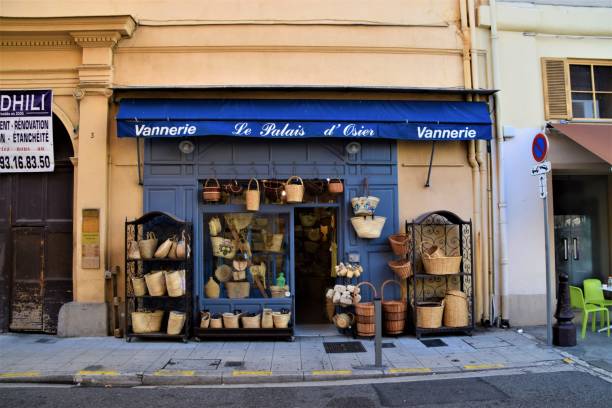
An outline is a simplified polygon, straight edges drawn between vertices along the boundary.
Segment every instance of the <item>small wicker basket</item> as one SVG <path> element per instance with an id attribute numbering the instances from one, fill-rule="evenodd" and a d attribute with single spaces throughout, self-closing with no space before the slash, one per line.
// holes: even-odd
<path id="1" fill-rule="evenodd" d="M 222 318 L 223 320 L 223 324 L 224 328 L 239 328 L 239 321 L 240 315 L 239 315 L 232 313 L 223 313 Z"/>
<path id="2" fill-rule="evenodd" d="M 244 328 L 261 328 L 261 316 L 262 315 L 258 314 L 254 316 L 243 316 L 241 317 L 242 325 Z"/>
<path id="3" fill-rule="evenodd" d="M 409 251 L 409 238 L 408 234 L 399 233 L 401 234 L 393 234 L 388 237 L 388 240 L 393 251 L 396 256 L 405 257 Z"/>

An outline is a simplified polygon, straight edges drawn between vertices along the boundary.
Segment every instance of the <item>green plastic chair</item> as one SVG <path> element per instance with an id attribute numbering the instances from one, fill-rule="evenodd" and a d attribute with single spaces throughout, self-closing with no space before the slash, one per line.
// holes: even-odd
<path id="1" fill-rule="evenodd" d="M 585 300 L 586 304 L 592 304 L 607 308 L 612 306 L 612 300 L 605 299 L 603 292 L 602 285 L 601 281 L 597 279 L 587 279 L 583 281 Z"/>
<path id="2" fill-rule="evenodd" d="M 581 338 L 585 338 L 588 319 L 590 313 L 594 313 L 601 312 L 606 318 L 608 328 L 607 335 L 610 336 L 610 325 L 609 312 L 607 308 L 591 304 L 584 303 L 585 302 L 582 290 L 578 287 L 570 286 L 570 301 L 572 308 L 579 309 L 582 311 L 582 323 Z M 592 331 L 595 331 L 595 316 L 594 314 L 592 324 Z M 601 318 L 601 326 L 603 329 L 604 320 Z"/>

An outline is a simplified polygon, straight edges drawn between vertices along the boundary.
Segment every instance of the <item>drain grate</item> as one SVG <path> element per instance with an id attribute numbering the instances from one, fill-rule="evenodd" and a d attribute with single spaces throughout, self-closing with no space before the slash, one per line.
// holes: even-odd
<path id="1" fill-rule="evenodd" d="M 395 344 L 394 343 L 390 343 L 388 342 L 386 343 L 382 343 L 382 348 L 396 348 Z"/>
<path id="2" fill-rule="evenodd" d="M 226 361 L 224 365 L 226 367 L 240 367 L 244 366 L 244 362 L 242 361 Z"/>
<path id="3" fill-rule="evenodd" d="M 47 338 L 41 338 L 37 340 L 36 339 L 35 343 L 54 343 L 58 340 Z"/>
<path id="4" fill-rule="evenodd" d="M 420 340 L 422 344 L 429 348 L 430 347 L 446 347 L 447 345 L 445 342 L 440 339 L 428 339 L 426 340 Z"/>
<path id="5" fill-rule="evenodd" d="M 361 342 L 357 341 L 351 342 L 325 342 L 323 343 L 326 353 L 349 353 L 366 352 L 366 350 Z"/>

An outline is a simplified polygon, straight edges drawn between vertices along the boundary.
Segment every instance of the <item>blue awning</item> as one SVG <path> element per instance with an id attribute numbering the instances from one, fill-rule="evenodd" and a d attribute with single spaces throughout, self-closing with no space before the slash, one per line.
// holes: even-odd
<path id="1" fill-rule="evenodd" d="M 125 99 L 120 102 L 117 118 L 118 137 L 171 138 L 201 136 L 221 136 L 267 138 L 377 138 L 411 140 L 491 140 L 491 121 L 487 104 L 482 102 L 347 100 L 268 100 L 243 99 Z"/>

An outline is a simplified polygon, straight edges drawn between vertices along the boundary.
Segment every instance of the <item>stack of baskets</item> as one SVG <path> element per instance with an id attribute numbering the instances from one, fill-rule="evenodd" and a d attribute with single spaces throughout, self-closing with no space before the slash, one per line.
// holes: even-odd
<path id="1" fill-rule="evenodd" d="M 410 261 L 407 257 L 409 250 L 409 236 L 406 234 L 393 234 L 388 237 L 389 242 L 394 254 L 400 257 L 400 259 L 388 261 L 388 265 L 400 279 L 406 279 L 411 276 L 412 270 Z"/>
<path id="2" fill-rule="evenodd" d="M 375 335 L 375 310 L 373 302 L 360 302 L 355 305 L 355 310 L 357 333 L 358 336 L 367 337 L 371 337 Z M 370 283 L 364 281 L 355 286 L 360 287 L 366 285 L 372 289 L 374 298 L 378 296 L 375 287 Z"/>
<path id="3" fill-rule="evenodd" d="M 400 300 L 392 300 L 384 301 L 384 290 L 386 285 L 390 283 L 398 285 L 401 293 L 401 286 L 398 281 L 388 280 L 381 285 L 382 306 L 384 326 L 386 334 L 395 335 L 403 333 L 405 327 L 407 314 L 407 301 L 403 298 Z"/>
<path id="4" fill-rule="evenodd" d="M 442 326 L 452 328 L 468 327 L 469 323 L 469 311 L 467 295 L 463 292 L 459 290 L 448 290 L 444 299 L 440 302 L 421 302 L 417 303 L 417 327 L 421 328 L 432 329 L 440 328 Z"/>

